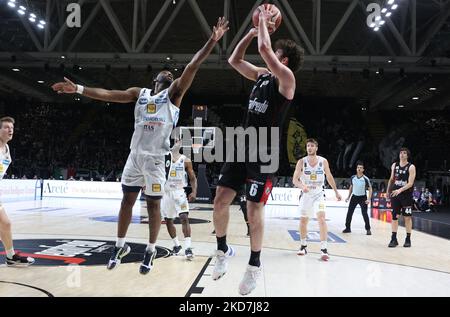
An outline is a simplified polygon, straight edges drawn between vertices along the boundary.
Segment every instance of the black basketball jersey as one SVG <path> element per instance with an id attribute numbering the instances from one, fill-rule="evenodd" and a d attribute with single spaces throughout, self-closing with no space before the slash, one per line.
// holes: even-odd
<path id="1" fill-rule="evenodd" d="M 244 128 L 253 127 L 257 128 L 264 127 L 268 128 L 268 139 L 270 142 L 270 127 L 278 127 L 282 128 L 291 100 L 286 99 L 283 95 L 281 95 L 278 89 L 278 83 L 275 77 L 272 74 L 268 73 L 259 76 L 254 86 L 250 95 L 249 100 L 247 115 L 244 122 Z M 282 133 L 280 129 L 280 138 Z M 258 132 L 258 138 L 259 136 L 259 130 Z"/>
<path id="2" fill-rule="evenodd" d="M 404 186 L 408 183 L 409 175 L 409 168 L 412 164 L 408 162 L 408 164 L 403 167 L 402 168 L 398 162 L 395 164 L 394 171 L 394 183 L 393 190 L 399 189 L 400 188 Z M 411 188 L 404 192 L 407 193 L 412 192 L 413 188 Z"/>

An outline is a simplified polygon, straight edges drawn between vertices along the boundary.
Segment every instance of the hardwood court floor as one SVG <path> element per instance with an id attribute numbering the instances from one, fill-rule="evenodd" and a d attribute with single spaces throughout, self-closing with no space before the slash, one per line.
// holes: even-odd
<path id="1" fill-rule="evenodd" d="M 249 254 L 249 238 L 245 237 L 246 229 L 242 215 L 237 206 L 232 206 L 228 238 L 229 243 L 234 246 L 238 254 L 229 260 L 229 269 L 226 275 L 216 282 L 211 279 L 215 241 L 212 231 L 212 209 L 210 205 L 193 205 L 190 216 L 199 222 L 192 225 L 192 236 L 195 258 L 191 263 L 182 256 L 168 256 L 168 251 L 173 245 L 163 224 L 158 244 L 162 257 L 156 258 L 153 271 L 144 277 L 138 273 L 139 264 L 148 236 L 148 225 L 144 223 L 146 214 L 143 204 L 138 202 L 133 211 L 133 222 L 130 226 L 127 241 L 134 244 L 132 253 L 127 257 L 131 263 L 122 263 L 116 270 L 108 271 L 105 266 L 116 235 L 116 221 L 120 200 L 72 199 L 46 199 L 42 201 L 32 201 L 5 203 L 4 207 L 12 220 L 16 249 L 37 257 L 37 264 L 27 268 L 9 268 L 4 265 L 4 255 L 0 255 L 0 296 L 193 296 L 219 296 L 223 297 L 238 296 L 237 288 L 245 269 Z M 366 236 L 360 211 L 356 211 L 353 220 L 351 234 L 341 234 L 346 214 L 345 208 L 330 208 L 326 211 L 331 240 L 328 247 L 331 257 L 329 262 L 319 262 L 319 243 L 313 241 L 317 238 L 318 224 L 312 219 L 309 228 L 308 256 L 302 257 L 296 256 L 299 219 L 295 219 L 295 207 L 277 206 L 267 206 L 265 212 L 265 237 L 262 255 L 263 273 L 253 296 L 450 296 L 450 241 L 417 231 L 412 234 L 412 248 L 403 248 L 404 228 L 398 229 L 400 246 L 394 249 L 386 248 L 390 238 L 390 224 L 371 218 L 373 236 Z M 181 225 L 177 225 L 179 239 L 183 246 Z"/>

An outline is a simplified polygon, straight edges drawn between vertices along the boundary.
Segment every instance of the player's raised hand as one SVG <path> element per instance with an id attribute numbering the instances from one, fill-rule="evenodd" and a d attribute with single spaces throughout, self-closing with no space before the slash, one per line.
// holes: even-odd
<path id="1" fill-rule="evenodd" d="M 215 41 L 217 41 L 221 39 L 225 32 L 229 30 L 228 23 L 229 25 L 229 21 L 224 18 L 226 17 L 219 17 L 216 26 L 213 26 L 213 31 L 211 35 L 211 39 Z"/>
<path id="2" fill-rule="evenodd" d="M 268 6 L 267 8 L 263 5 L 261 5 L 258 7 L 260 11 L 259 19 L 263 19 L 263 20 L 268 28 L 275 28 L 275 23 L 273 20 L 274 13 L 273 12 Z"/>
<path id="3" fill-rule="evenodd" d="M 77 89 L 77 85 L 75 84 L 71 81 L 68 78 L 64 77 L 64 82 L 59 82 L 52 85 L 52 89 L 58 93 L 59 94 L 65 93 L 70 94 L 75 93 Z"/>

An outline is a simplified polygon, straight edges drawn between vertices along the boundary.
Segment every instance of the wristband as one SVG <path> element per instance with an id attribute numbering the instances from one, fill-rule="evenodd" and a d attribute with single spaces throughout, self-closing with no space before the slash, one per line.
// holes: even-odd
<path id="1" fill-rule="evenodd" d="M 76 89 L 76 93 L 81 94 L 83 94 L 84 88 L 84 86 L 80 85 L 77 84 L 76 87 L 77 87 Z"/>

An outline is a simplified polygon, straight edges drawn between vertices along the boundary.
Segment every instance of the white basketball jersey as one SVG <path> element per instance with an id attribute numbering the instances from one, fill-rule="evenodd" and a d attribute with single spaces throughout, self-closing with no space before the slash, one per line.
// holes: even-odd
<path id="1" fill-rule="evenodd" d="M 171 190 L 182 189 L 187 186 L 187 174 L 185 170 L 185 163 L 186 157 L 185 155 L 181 155 L 176 162 L 172 162 L 166 184 L 166 189 Z"/>
<path id="2" fill-rule="evenodd" d="M 324 161 L 324 157 L 317 156 L 318 160 L 317 164 L 313 168 L 308 161 L 308 157 L 303 157 L 303 172 L 300 177 L 301 181 L 309 188 L 311 193 L 316 193 L 324 189 L 325 178 Z"/>
<path id="3" fill-rule="evenodd" d="M 135 106 L 135 130 L 132 137 L 130 148 L 132 152 L 141 154 L 160 155 L 167 155 L 170 151 L 170 135 L 178 120 L 179 114 L 179 108 L 172 104 L 168 96 L 168 88 L 151 97 L 151 90 L 144 87 L 141 91 Z"/>
<path id="4" fill-rule="evenodd" d="M 0 155 L 0 180 L 3 179 L 4 175 L 5 175 L 8 168 L 12 161 L 10 153 L 9 146 L 6 144 L 5 143 L 6 153 L 1 152 Z"/>

